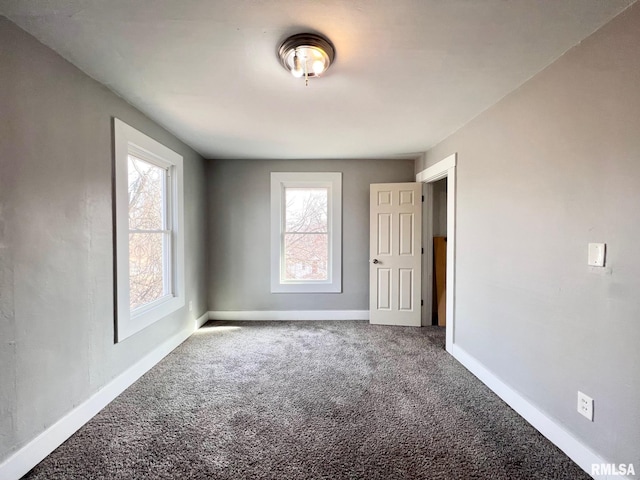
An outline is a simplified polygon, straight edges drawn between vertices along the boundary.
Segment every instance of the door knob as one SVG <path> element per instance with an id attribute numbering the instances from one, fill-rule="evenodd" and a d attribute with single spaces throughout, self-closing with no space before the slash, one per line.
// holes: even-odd
<path id="1" fill-rule="evenodd" d="M 380 263 L 378 259 L 374 259 L 372 262 L 374 264 L 376 264 Z"/>

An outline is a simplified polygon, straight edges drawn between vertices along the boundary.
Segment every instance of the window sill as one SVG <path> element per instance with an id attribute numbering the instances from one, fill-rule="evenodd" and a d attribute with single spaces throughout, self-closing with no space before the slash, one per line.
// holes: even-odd
<path id="1" fill-rule="evenodd" d="M 271 293 L 342 293 L 341 285 L 338 285 L 334 283 L 290 283 L 282 284 L 272 285 L 271 289 Z"/>

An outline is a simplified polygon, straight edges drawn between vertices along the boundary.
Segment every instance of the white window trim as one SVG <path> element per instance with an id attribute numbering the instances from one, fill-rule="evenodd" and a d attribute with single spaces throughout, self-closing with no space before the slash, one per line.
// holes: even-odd
<path id="1" fill-rule="evenodd" d="M 116 342 L 121 341 L 181 308 L 185 306 L 184 231 L 183 157 L 146 135 L 114 117 L 114 156 L 115 164 L 114 179 L 115 207 L 115 258 L 116 272 L 115 276 L 116 328 Z M 167 188 L 171 189 L 169 212 L 171 219 L 172 241 L 172 264 L 170 270 L 172 277 L 172 290 L 171 294 L 144 306 L 131 313 L 130 308 L 129 275 L 129 227 L 128 194 L 128 157 L 132 153 L 144 160 L 170 170 Z"/>
<path id="2" fill-rule="evenodd" d="M 300 172 L 271 172 L 271 293 L 340 293 L 342 289 L 342 196 L 342 172 L 324 172 L 320 173 Z M 328 203 L 329 255 L 329 279 L 325 281 L 282 281 L 282 274 L 284 261 L 283 256 L 284 211 L 285 207 L 284 196 L 284 189 L 296 187 L 308 188 L 317 187 L 327 187 L 329 192 Z"/>

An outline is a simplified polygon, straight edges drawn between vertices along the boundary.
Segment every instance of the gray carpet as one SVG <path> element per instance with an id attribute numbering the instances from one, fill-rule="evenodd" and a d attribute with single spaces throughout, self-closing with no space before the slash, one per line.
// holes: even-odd
<path id="1" fill-rule="evenodd" d="M 364 322 L 210 322 L 120 396 L 28 474 L 25 479 L 346 479 L 585 479 L 591 478 L 514 412 L 444 351 L 444 330 L 438 327 L 414 328 L 371 326 Z"/>

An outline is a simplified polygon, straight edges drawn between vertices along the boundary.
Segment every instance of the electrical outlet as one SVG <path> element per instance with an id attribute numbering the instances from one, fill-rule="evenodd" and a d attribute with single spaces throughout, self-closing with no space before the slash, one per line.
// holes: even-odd
<path id="1" fill-rule="evenodd" d="M 591 421 L 593 421 L 593 412 L 594 400 L 590 397 L 583 393 L 578 391 L 577 411 Z"/>

